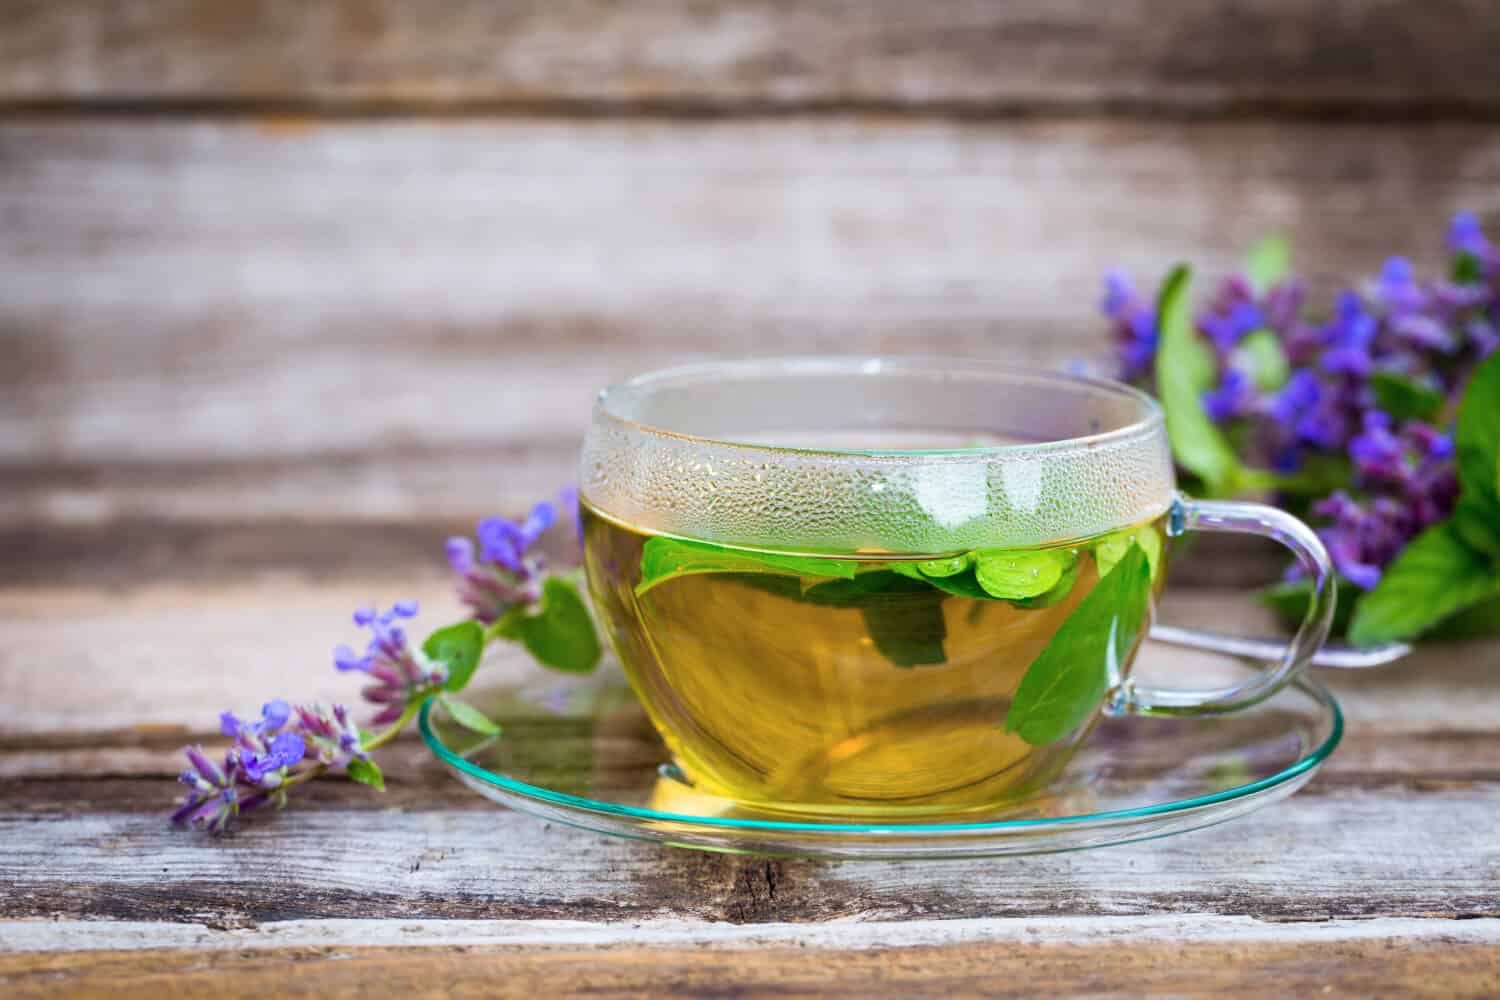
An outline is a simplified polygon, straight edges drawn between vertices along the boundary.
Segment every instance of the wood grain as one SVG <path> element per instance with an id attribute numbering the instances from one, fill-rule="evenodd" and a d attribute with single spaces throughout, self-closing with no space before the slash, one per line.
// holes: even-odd
<path id="1" fill-rule="evenodd" d="M 670 917 L 739 923 L 907 919 L 938 915 L 947 918 L 1201 914 L 1295 921 L 1375 917 L 1500 918 L 1500 880 L 1489 819 L 1500 806 L 1500 786 L 1492 782 L 1437 789 L 1336 789 L 1294 798 L 1231 824 L 1152 843 L 1070 854 L 972 861 L 823 863 L 714 855 L 604 837 L 500 809 L 420 807 L 354 810 L 323 806 L 313 788 L 286 814 L 246 824 L 234 837 L 215 842 L 168 828 L 163 814 L 102 812 L 71 816 L 8 807 L 0 818 L 6 848 L 0 875 L 8 889 L 0 917 L 190 922 L 226 927 L 311 918 L 575 919 L 600 920 Z M 171 782 L 160 782 L 160 806 L 170 808 Z M 423 781 L 450 780 L 434 769 Z"/>
<path id="2" fill-rule="evenodd" d="M 207 0 L 12 2 L 0 40 L 0 100 L 31 105 L 274 102 L 340 107 L 583 109 L 722 110 L 865 106 L 994 111 L 1088 107 L 1231 110 L 1239 108 L 1492 112 L 1500 105 L 1500 81 L 1492 57 L 1500 42 L 1500 8 L 1491 0 L 1429 0 L 1421 5 L 1354 0 L 1310 4 L 1295 0 L 1169 0 L 1100 5 L 1082 0 L 1024 0 L 1002 4 L 885 0 L 794 5 L 765 0 L 650 0 L 622 5 L 599 0 L 491 4 L 476 0 L 444 0 L 415 7 L 392 0 L 349 0 L 315 5 L 273 0 L 224 5 Z"/>
<path id="3" fill-rule="evenodd" d="M 1221 274 L 1261 232 L 1287 229 L 1319 287 L 1371 269 L 1395 247 L 1435 262 L 1448 213 L 1461 206 L 1500 218 L 1500 132 L 1482 125 L 1400 127 L 1078 121 L 1046 123 L 908 122 L 879 117 L 700 123 L 650 121 L 58 122 L 0 122 L 0 468 L 0 524 L 105 523 L 118 519 L 463 517 L 522 506 L 566 479 L 594 389 L 609 380 L 658 365 L 726 354 L 926 351 L 1050 364 L 1099 352 L 1107 337 L 1094 305 L 1102 271 L 1118 262 L 1152 280 L 1180 255 Z"/>
<path id="4" fill-rule="evenodd" d="M 82 997 L 222 996 L 226 987 L 241 995 L 327 996 L 396 993 L 405 996 L 598 996 L 683 995 L 773 997 L 821 995 L 946 997 L 961 996 L 1035 997 L 1039 984 L 1065 995 L 1150 995 L 1240 997 L 1271 982 L 1282 995 L 1454 997 L 1490 997 L 1500 986 L 1500 947 L 1487 943 L 1414 942 L 1396 936 L 1383 940 L 1329 943 L 1288 941 L 1270 945 L 1182 944 L 1148 949 L 1134 945 L 970 943 L 955 947 L 898 947 L 840 953 L 789 947 L 728 951 L 694 949 L 403 949 L 347 948 L 266 952 L 204 953 L 199 950 L 0 956 L 0 979 L 17 999 L 53 995 L 60 988 Z"/>

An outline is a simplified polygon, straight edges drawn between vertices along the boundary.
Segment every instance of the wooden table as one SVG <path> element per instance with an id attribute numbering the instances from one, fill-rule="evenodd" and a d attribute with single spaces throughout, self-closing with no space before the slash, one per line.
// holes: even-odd
<path id="1" fill-rule="evenodd" d="M 219 844 L 165 828 L 182 742 L 212 738 L 217 711 L 285 697 L 348 697 L 327 662 L 355 604 L 420 596 L 435 620 L 456 610 L 440 573 L 439 539 L 488 512 L 517 511 L 567 479 L 593 390 L 637 370 L 725 354 L 923 352 L 1056 364 L 1098 352 L 1107 334 L 1094 305 L 1104 269 L 1123 263 L 1148 286 L 1185 256 L 1210 277 L 1231 270 L 1260 235 L 1287 232 L 1317 301 L 1396 251 L 1434 267 L 1449 213 L 1464 207 L 1500 223 L 1500 17 L 1495 0 L 1227 0 L 783 3 L 778 0 L 327 0 L 72 0 L 0 6 L 0 994 L 556 992 L 869 993 L 1500 994 L 1500 645 L 1445 646 L 1378 674 L 1332 677 L 1352 722 L 1344 746 L 1311 786 L 1276 810 L 1178 839 L 1095 852 L 1009 861 L 835 865 L 728 858 L 608 840 L 496 810 L 459 787 L 412 741 L 391 748 L 386 795 L 328 780 Z M 1176 581 L 1174 618 L 1265 631 L 1239 594 L 1271 574 L 1227 560 Z"/>
<path id="2" fill-rule="evenodd" d="M 1345 743 L 1313 783 L 1287 802 L 1231 824 L 1156 842 L 1065 855 L 940 863 L 820 863 L 701 854 L 593 835 L 496 808 L 463 789 L 412 739 L 385 753 L 391 788 L 383 795 L 338 779 L 300 790 L 287 813 L 257 816 L 219 842 L 166 827 L 181 743 L 213 739 L 219 709 L 250 709 L 269 696 L 348 698 L 353 686 L 329 667 L 329 647 L 352 636 L 346 612 L 361 601 L 416 594 L 436 621 L 458 609 L 436 572 L 362 569 L 349 575 L 289 566 L 218 577 L 188 560 L 180 578 L 131 589 L 68 580 L 0 589 L 0 843 L 0 991 L 6 995 L 231 992 L 589 993 L 920 994 L 1165 991 L 1179 994 L 1494 995 L 1500 988 L 1500 795 L 1500 643 L 1430 648 L 1390 670 L 1330 676 L 1351 720 Z M 1264 628 L 1239 593 L 1187 587 L 1168 609 L 1175 619 Z M 534 667 L 504 654 L 482 668 L 493 679 Z M 220 542 L 255 549 L 254 530 Z"/>

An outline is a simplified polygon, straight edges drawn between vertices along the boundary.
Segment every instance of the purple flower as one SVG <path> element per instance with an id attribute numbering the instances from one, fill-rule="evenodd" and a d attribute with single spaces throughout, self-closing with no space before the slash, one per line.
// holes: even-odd
<path id="1" fill-rule="evenodd" d="M 1322 329 L 1322 340 L 1326 348 L 1322 360 L 1323 368 L 1332 373 L 1351 374 L 1361 376 L 1368 375 L 1373 365 L 1371 349 L 1377 334 L 1377 321 L 1364 307 L 1358 296 L 1349 290 L 1339 297 L 1334 318 Z"/>
<path id="2" fill-rule="evenodd" d="M 415 602 L 398 602 L 389 611 L 377 613 L 374 608 L 361 608 L 354 613 L 353 622 L 369 629 L 372 636 L 363 655 L 356 654 L 347 644 L 336 647 L 333 660 L 339 672 L 358 671 L 367 674 L 375 681 L 361 691 L 366 699 L 383 707 L 371 721 L 378 726 L 398 719 L 407 705 L 441 687 L 447 678 L 446 667 L 432 661 L 418 648 L 412 644 L 400 621 L 414 617 L 418 610 Z"/>
<path id="3" fill-rule="evenodd" d="M 568 516 L 574 526 L 576 539 L 580 547 L 584 541 L 582 516 L 579 487 L 573 484 L 565 485 L 559 492 L 558 501 L 560 507 Z"/>
<path id="4" fill-rule="evenodd" d="M 297 707 L 298 725 L 314 756 L 320 763 L 332 766 L 342 765 L 353 759 L 367 759 L 367 755 L 362 748 L 359 730 L 352 722 L 344 705 L 334 705 L 330 712 L 318 705 Z"/>
<path id="5" fill-rule="evenodd" d="M 1289 278 L 1272 287 L 1264 298 L 1263 309 L 1266 326 L 1285 336 L 1291 333 L 1298 324 L 1300 311 L 1305 300 L 1306 289 L 1302 282 L 1294 278 Z"/>
<path id="6" fill-rule="evenodd" d="M 460 597 L 472 610 L 474 619 L 490 625 L 515 606 L 535 603 L 540 599 L 542 580 L 546 565 L 543 555 L 530 551 L 540 537 L 557 522 L 557 509 L 552 503 L 540 502 L 520 523 L 496 517 L 483 519 L 477 526 L 478 551 L 470 538 L 451 537 L 446 544 L 446 552 L 451 567 L 458 576 Z"/>
<path id="7" fill-rule="evenodd" d="M 1383 566 L 1390 561 L 1405 543 L 1408 535 L 1402 530 L 1400 509 L 1390 501 L 1362 505 L 1352 500 L 1345 491 L 1340 490 L 1314 505 L 1314 513 L 1332 519 L 1333 523 L 1319 532 L 1338 571 L 1355 586 L 1365 590 L 1373 589 L 1379 583 Z"/>
<path id="8" fill-rule="evenodd" d="M 1488 256 L 1490 251 L 1490 244 L 1483 233 L 1477 216 L 1471 212 L 1463 211 L 1455 214 L 1451 222 L 1448 234 L 1447 244 L 1450 250 L 1456 253 L 1466 253 L 1482 260 Z"/>
<path id="9" fill-rule="evenodd" d="M 305 754 L 305 745 L 302 737 L 298 732 L 283 732 L 272 738 L 263 752 L 242 752 L 242 765 L 246 776 L 251 783 L 267 787 L 278 785 L 286 769 L 300 762 Z"/>
<path id="10" fill-rule="evenodd" d="M 1398 483 L 1404 480 L 1406 471 L 1405 454 L 1401 441 L 1390 431 L 1391 421 L 1388 415 L 1378 410 L 1372 410 L 1365 413 L 1362 432 L 1350 441 L 1348 449 L 1349 455 L 1362 476 L 1371 480 L 1385 480 Z"/>
<path id="11" fill-rule="evenodd" d="M 1404 257 L 1394 256 L 1386 261 L 1377 280 L 1371 288 L 1372 297 L 1383 304 L 1390 313 L 1399 313 L 1419 310 L 1426 305 L 1428 297 L 1415 278 L 1411 262 Z"/>
<path id="12" fill-rule="evenodd" d="M 1409 314 L 1394 318 L 1391 323 L 1392 331 L 1411 345 L 1424 350 L 1448 354 L 1453 353 L 1459 345 L 1441 322 L 1428 315 Z"/>
<path id="13" fill-rule="evenodd" d="M 293 711 L 286 701 L 276 700 L 263 705 L 260 719 L 246 723 L 228 711 L 220 715 L 221 732 L 235 739 L 219 765 L 209 758 L 201 747 L 189 746 L 184 751 L 190 765 L 179 778 L 190 789 L 171 818 L 174 825 L 191 825 L 215 834 L 223 833 L 236 816 L 271 801 L 281 806 L 285 801 L 284 785 L 290 770 L 304 759 L 305 745 L 301 733 L 287 727 Z"/>
<path id="14" fill-rule="evenodd" d="M 214 763 L 199 746 L 189 746 L 183 750 L 191 766 L 180 774 L 179 781 L 190 789 L 171 818 L 172 825 L 183 826 L 189 825 L 215 833 L 222 833 L 239 811 L 239 799 L 232 773 L 231 761 L 226 760 L 222 767 Z"/>
<path id="15" fill-rule="evenodd" d="M 1249 413 L 1256 400 L 1256 394 L 1248 376 L 1239 369 L 1232 367 L 1226 370 L 1220 383 L 1216 388 L 1203 394 L 1201 399 L 1205 410 L 1214 421 L 1221 424 Z"/>
<path id="16" fill-rule="evenodd" d="M 1159 340 L 1154 308 L 1138 295 L 1128 275 L 1116 269 L 1105 276 L 1106 291 L 1101 306 L 1104 313 L 1112 320 L 1120 365 L 1120 378 L 1129 381 L 1136 380 L 1149 372 L 1153 367 Z"/>
<path id="17" fill-rule="evenodd" d="M 1261 310 L 1253 302 L 1241 301 L 1233 304 L 1225 315 L 1208 314 L 1199 318 L 1199 329 L 1210 338 L 1221 356 L 1228 355 L 1243 337 L 1266 325 Z"/>

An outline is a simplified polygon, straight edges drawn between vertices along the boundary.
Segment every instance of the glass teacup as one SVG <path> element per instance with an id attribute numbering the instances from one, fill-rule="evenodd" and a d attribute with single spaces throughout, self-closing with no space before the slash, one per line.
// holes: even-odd
<path id="1" fill-rule="evenodd" d="M 1125 385 L 967 360 L 827 358 L 705 364 L 643 376 L 601 392 L 584 449 L 581 474 L 586 566 L 592 596 L 630 682 L 687 781 L 700 791 L 775 814 L 896 818 L 990 810 L 1035 793 L 1055 776 L 1103 713 L 1193 714 L 1230 711 L 1260 702 L 1290 681 L 1323 643 L 1332 611 L 1329 563 L 1317 537 L 1296 518 L 1262 504 L 1192 501 L 1177 494 L 1162 412 L 1151 398 Z M 1170 566 L 1172 538 L 1191 528 L 1269 535 L 1289 546 L 1314 579 L 1307 618 L 1279 662 L 1245 685 L 1208 691 L 1153 690 L 1133 683 L 1130 672 Z"/>

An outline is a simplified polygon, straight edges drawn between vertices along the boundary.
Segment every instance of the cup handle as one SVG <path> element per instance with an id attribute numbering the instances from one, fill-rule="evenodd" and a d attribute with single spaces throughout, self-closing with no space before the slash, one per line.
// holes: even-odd
<path id="1" fill-rule="evenodd" d="M 1286 646 L 1197 631 L 1159 627 L 1151 634 L 1179 644 L 1243 655 L 1253 649 L 1252 655 L 1269 652 L 1275 657 L 1268 669 L 1243 684 L 1208 690 L 1178 690 L 1137 685 L 1128 679 L 1113 692 L 1110 708 L 1115 713 L 1180 716 L 1224 713 L 1250 707 L 1274 695 L 1311 661 L 1328 635 L 1335 607 L 1334 570 L 1326 550 L 1318 536 L 1302 520 L 1274 507 L 1251 502 L 1199 500 L 1178 496 L 1169 512 L 1168 533 L 1174 537 L 1189 531 L 1243 533 L 1272 538 L 1291 550 L 1314 583 L 1303 622 Z"/>

